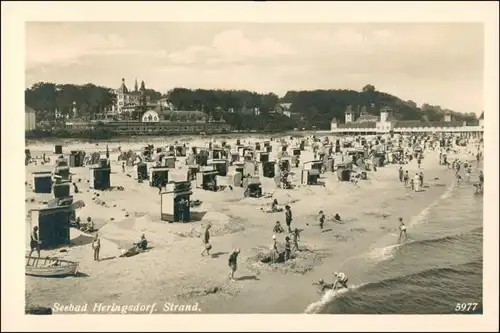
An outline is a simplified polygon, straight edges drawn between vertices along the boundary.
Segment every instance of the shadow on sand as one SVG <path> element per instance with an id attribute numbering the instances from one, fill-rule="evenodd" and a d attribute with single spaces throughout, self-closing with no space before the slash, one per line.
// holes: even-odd
<path id="1" fill-rule="evenodd" d="M 258 281 L 260 280 L 257 276 L 253 275 L 251 276 L 244 276 L 236 278 L 234 279 L 238 281 L 250 280 L 254 280 Z"/>
<path id="2" fill-rule="evenodd" d="M 214 258 L 218 258 L 222 255 L 229 254 L 229 252 L 218 252 L 211 254 L 211 257 Z"/>
<path id="3" fill-rule="evenodd" d="M 190 216 L 190 222 L 197 222 L 202 221 L 203 217 L 207 214 L 207 212 L 203 212 L 191 211 Z"/>
<path id="4" fill-rule="evenodd" d="M 109 256 L 111 257 L 99 258 L 99 262 L 103 261 L 110 260 L 117 258 L 117 256 Z"/>

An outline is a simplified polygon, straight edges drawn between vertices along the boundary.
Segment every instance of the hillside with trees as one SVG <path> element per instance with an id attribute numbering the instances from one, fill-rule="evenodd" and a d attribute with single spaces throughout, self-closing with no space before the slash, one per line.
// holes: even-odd
<path id="1" fill-rule="evenodd" d="M 337 118 L 340 122 L 344 122 L 344 111 L 349 104 L 353 110 L 358 110 L 365 106 L 368 113 L 378 115 L 380 108 L 387 107 L 392 109 L 396 118 L 404 120 L 418 120 L 424 117 L 431 121 L 441 120 L 446 112 L 451 112 L 456 120 L 472 122 L 477 119 L 475 113 L 462 114 L 434 105 L 424 104 L 420 107 L 411 100 L 405 101 L 388 93 L 377 91 L 373 85 L 368 84 L 359 91 L 349 90 L 288 91 L 281 99 L 274 93 L 262 94 L 244 90 L 216 90 L 175 88 L 164 94 L 149 88 L 146 93 L 153 102 L 167 96 L 175 109 L 188 111 L 199 110 L 211 115 L 213 119 L 223 118 L 236 130 L 276 131 L 289 130 L 295 128 L 305 128 L 330 129 L 331 118 Z M 78 117 L 84 119 L 95 119 L 114 103 L 116 98 L 112 89 L 92 84 L 78 85 L 40 82 L 25 90 L 25 103 L 37 111 L 37 120 L 54 120 L 56 108 L 61 115 L 70 115 L 74 102 L 78 112 Z M 291 118 L 272 112 L 279 103 L 291 103 L 291 112 L 300 116 Z M 252 114 L 257 107 L 259 115 Z"/>

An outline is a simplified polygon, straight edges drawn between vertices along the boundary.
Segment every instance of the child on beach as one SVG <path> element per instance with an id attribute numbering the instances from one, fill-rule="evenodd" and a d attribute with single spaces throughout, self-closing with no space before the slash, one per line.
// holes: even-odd
<path id="1" fill-rule="evenodd" d="M 285 253 L 284 260 L 285 262 L 291 259 L 291 248 L 290 239 L 287 235 L 285 238 Z"/>
<path id="2" fill-rule="evenodd" d="M 284 230 L 281 225 L 279 221 L 276 221 L 276 223 L 273 229 L 273 232 L 276 233 L 283 233 L 284 231 Z"/>
<path id="3" fill-rule="evenodd" d="M 403 179 L 405 187 L 408 187 L 409 177 L 408 171 L 405 171 L 404 177 Z"/>
<path id="4" fill-rule="evenodd" d="M 295 228 L 292 235 L 293 243 L 294 248 L 292 248 L 296 251 L 300 251 L 299 249 L 298 242 L 300 239 L 300 233 L 298 229 L 296 228 Z"/>
<path id="5" fill-rule="evenodd" d="M 94 239 L 92 242 L 92 246 L 94 254 L 94 258 L 92 259 L 95 261 L 99 261 L 99 255 L 101 243 L 100 242 L 99 234 L 97 232 Z"/>
<path id="6" fill-rule="evenodd" d="M 237 259 L 240 252 L 240 249 L 235 249 L 230 255 L 228 260 L 228 264 L 230 268 L 230 272 L 229 276 L 232 281 L 234 282 L 235 281 L 234 276 L 235 271 L 236 273 L 237 267 Z"/>
<path id="7" fill-rule="evenodd" d="M 325 220 L 325 216 L 322 210 L 319 213 L 319 222 L 320 230 L 323 230 L 323 228 Z"/>

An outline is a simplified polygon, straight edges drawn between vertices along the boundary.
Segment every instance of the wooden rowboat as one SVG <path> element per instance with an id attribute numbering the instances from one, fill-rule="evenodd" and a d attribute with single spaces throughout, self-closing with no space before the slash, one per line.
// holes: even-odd
<path id="1" fill-rule="evenodd" d="M 43 277 L 59 277 L 71 275 L 76 275 L 78 267 L 78 262 L 74 262 L 66 260 L 55 258 L 42 258 L 26 256 L 25 269 L 25 274 L 27 275 Z"/>

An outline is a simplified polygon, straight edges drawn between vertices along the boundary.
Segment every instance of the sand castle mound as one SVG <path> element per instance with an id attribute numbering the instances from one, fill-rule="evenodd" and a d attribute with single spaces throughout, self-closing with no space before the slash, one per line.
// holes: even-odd
<path id="1" fill-rule="evenodd" d="M 292 251 L 291 260 L 285 262 L 284 253 L 284 245 L 279 244 L 278 247 L 278 255 L 273 263 L 273 256 L 271 250 L 264 251 L 260 251 L 251 256 L 246 260 L 251 269 L 254 269 L 260 272 L 262 270 L 270 270 L 274 271 L 278 270 L 284 273 L 306 274 L 306 273 L 311 271 L 322 262 L 325 255 L 318 251 L 304 246 L 300 247 L 301 251 Z"/>
<path id="2" fill-rule="evenodd" d="M 176 298 L 187 300 L 187 299 L 196 298 L 212 295 L 220 295 L 235 296 L 240 291 L 234 285 L 228 284 L 224 284 L 207 281 L 208 282 L 204 285 L 193 287 L 192 286 L 181 289 L 181 291 L 176 294 Z"/>

